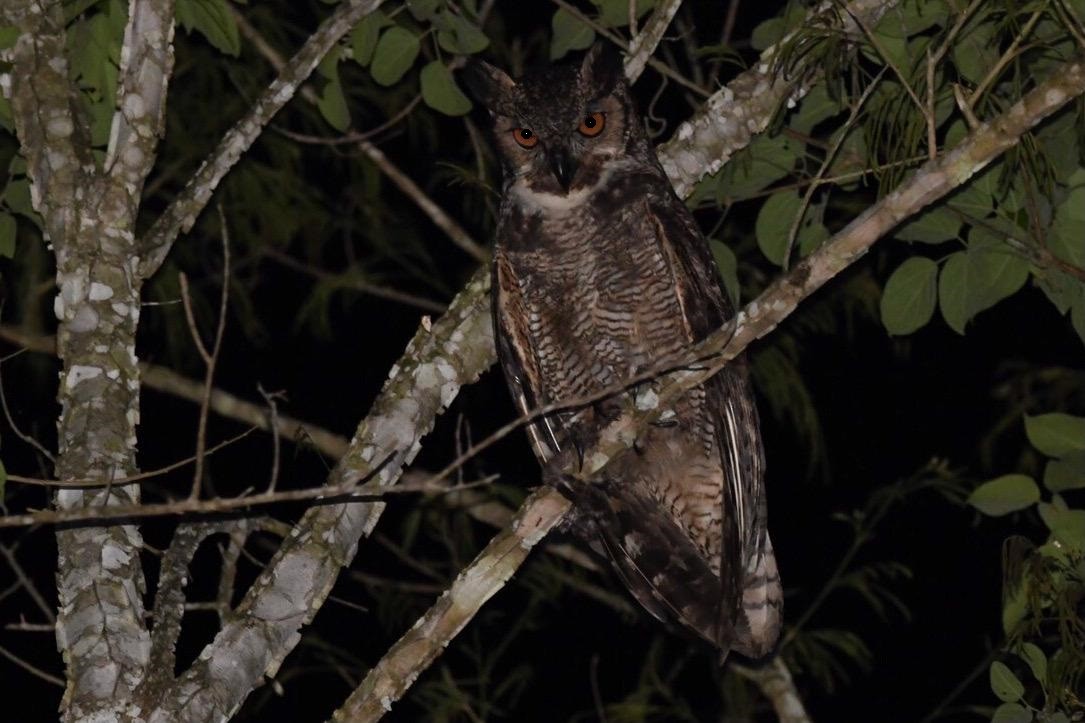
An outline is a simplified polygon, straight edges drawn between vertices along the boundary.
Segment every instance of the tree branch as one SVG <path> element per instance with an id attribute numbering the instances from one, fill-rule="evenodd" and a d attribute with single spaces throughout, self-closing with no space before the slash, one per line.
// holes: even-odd
<path id="1" fill-rule="evenodd" d="M 221 180 L 253 143 L 273 116 L 289 101 L 330 49 L 363 17 L 380 6 L 384 0 L 347 0 L 338 7 L 307 40 L 253 105 L 251 109 L 224 137 L 146 234 L 141 244 L 143 252 L 138 271 L 142 278 L 150 278 L 164 261 L 178 235 L 189 230 L 210 199 Z"/>

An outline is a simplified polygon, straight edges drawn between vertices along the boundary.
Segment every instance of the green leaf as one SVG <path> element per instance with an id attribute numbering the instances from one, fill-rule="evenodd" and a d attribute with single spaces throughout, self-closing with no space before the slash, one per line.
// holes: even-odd
<path id="1" fill-rule="evenodd" d="M 1036 680 L 1043 685 L 1046 684 L 1047 674 L 1047 658 L 1043 651 L 1036 644 L 1029 642 L 1024 642 L 1018 652 L 1019 657 L 1026 662 L 1033 674 Z"/>
<path id="2" fill-rule="evenodd" d="M 1051 492 L 1060 492 L 1071 489 L 1080 489 L 1085 488 L 1085 452 L 1070 452 L 1058 459 L 1048 460 L 1044 474 L 1044 484 Z"/>
<path id="3" fill-rule="evenodd" d="M 962 222 L 957 214 L 944 207 L 939 207 L 924 213 L 912 221 L 899 228 L 894 235 L 898 239 L 908 241 L 917 241 L 925 243 L 939 243 L 958 238 Z"/>
<path id="4" fill-rule="evenodd" d="M 996 31 L 993 22 L 988 22 L 988 18 L 980 14 L 967 24 L 952 47 L 951 53 L 954 63 L 961 74 L 974 85 L 978 85 L 998 60 L 1000 50 L 995 42 Z"/>
<path id="5" fill-rule="evenodd" d="M 1025 416 L 1025 427 L 1027 436 L 1032 446 L 1045 455 L 1053 457 L 1060 457 L 1070 452 L 1085 451 L 1085 418 L 1061 413 L 1051 413 L 1037 416 Z"/>
<path id="6" fill-rule="evenodd" d="M 735 155 L 719 175 L 714 177 L 718 182 L 716 197 L 720 199 L 726 198 L 739 199 L 745 198 L 763 189 L 775 181 L 789 174 L 797 159 L 804 149 L 804 144 L 784 136 L 770 137 L 766 133 L 756 137 L 750 145 Z"/>
<path id="7" fill-rule="evenodd" d="M 14 121 L 10 101 L 1 94 L 0 95 L 0 126 L 10 132 L 14 132 Z"/>
<path id="8" fill-rule="evenodd" d="M 1071 307 L 1071 318 L 1072 326 L 1083 343 L 1085 343 L 1085 287 L 1079 286 L 1078 293 L 1072 302 Z"/>
<path id="9" fill-rule="evenodd" d="M 1060 509 L 1056 504 L 1041 503 L 1038 507 L 1038 511 L 1042 519 L 1056 539 L 1065 545 L 1079 551 L 1085 550 L 1085 510 L 1071 509 Z"/>
<path id="10" fill-rule="evenodd" d="M 39 214 L 33 209 L 29 181 L 26 177 L 10 180 L 3 194 L 3 200 L 8 209 L 17 214 L 25 216 L 34 222 L 38 227 L 42 229 L 42 220 Z"/>
<path id="11" fill-rule="evenodd" d="M 937 280 L 938 267 L 932 260 L 922 257 L 913 257 L 908 259 L 897 268 L 887 281 L 880 303 L 881 316 L 883 323 L 891 335 L 903 335 L 912 333 L 928 323 L 933 313 L 937 299 Z"/>
<path id="12" fill-rule="evenodd" d="M 3 501 L 5 494 L 7 478 L 7 473 L 6 468 L 0 459 L 0 501 Z"/>
<path id="13" fill-rule="evenodd" d="M 15 218 L 7 213 L 0 212 L 0 256 L 8 258 L 12 258 L 15 252 L 17 224 Z"/>
<path id="14" fill-rule="evenodd" d="M 406 0 L 406 5 L 412 16 L 420 22 L 429 22 L 436 16 L 441 4 L 441 0 Z"/>
<path id="15" fill-rule="evenodd" d="M 879 34 L 891 37 L 906 38 L 924 31 L 935 25 L 945 25 L 948 18 L 948 8 L 943 0 L 906 0 L 894 8 L 889 10 L 876 27 Z"/>
<path id="16" fill-rule="evenodd" d="M 391 86 L 398 82 L 413 65 L 420 51 L 420 43 L 418 37 L 409 31 L 399 26 L 391 26 L 381 34 L 371 64 L 370 71 L 374 80 L 382 86 Z"/>
<path id="17" fill-rule="evenodd" d="M 807 95 L 803 100 L 798 110 L 792 117 L 790 121 L 790 127 L 799 134 L 810 134 L 818 123 L 840 113 L 842 109 L 840 102 L 830 97 L 825 84 L 817 84 Z"/>
<path id="18" fill-rule="evenodd" d="M 438 31 L 438 42 L 443 49 L 451 53 L 462 54 L 473 54 L 484 50 L 489 44 L 489 40 L 483 32 L 474 24 L 461 16 L 446 12 L 441 14 L 442 26 Z"/>
<path id="19" fill-rule="evenodd" d="M 591 0 L 599 9 L 599 14 L 596 21 L 604 27 L 620 27 L 629 25 L 629 0 Z M 638 0 L 635 10 L 639 19 L 652 10 L 656 4 L 655 0 Z"/>
<path id="20" fill-rule="evenodd" d="M 1047 240 L 1048 248 L 1060 259 L 1080 268 L 1085 268 L 1085 185 L 1071 190 L 1065 199 L 1057 207 Z"/>
<path id="21" fill-rule="evenodd" d="M 967 501 L 971 505 L 988 516 L 1000 516 L 1027 508 L 1040 500 L 1040 489 L 1031 477 L 1021 474 L 1008 474 L 983 483 L 972 492 Z"/>
<path id="22" fill-rule="evenodd" d="M 975 227 L 970 231 L 968 253 L 970 286 L 968 295 L 970 315 L 974 315 L 991 307 L 1020 290 L 1029 277 L 1029 263 L 1005 242 L 1004 237 L 997 236 L 985 228 Z"/>
<path id="23" fill-rule="evenodd" d="M 733 306 L 737 306 L 740 294 L 740 286 L 737 274 L 737 258 L 732 250 L 719 239 L 709 239 L 709 244 L 725 289 Z"/>
<path id="24" fill-rule="evenodd" d="M 439 61 L 432 61 L 423 67 L 420 76 L 422 97 L 425 103 L 435 110 L 450 116 L 463 116 L 471 110 L 472 106 L 470 101 L 457 85 L 450 70 Z"/>
<path id="25" fill-rule="evenodd" d="M 14 46 L 20 34 L 19 28 L 12 26 L 0 26 L 0 51 Z"/>
<path id="26" fill-rule="evenodd" d="M 1015 702 L 1001 704 L 995 711 L 990 723 L 1031 723 L 1033 716 L 1032 712 Z"/>
<path id="27" fill-rule="evenodd" d="M 796 27 L 806 18 L 806 8 L 800 3 L 790 1 L 780 17 L 772 18 L 761 23 L 755 27 L 751 35 L 751 45 L 755 50 L 762 51 L 783 38 L 785 34 Z"/>
<path id="28" fill-rule="evenodd" d="M 956 252 L 947 259 L 939 276 L 939 306 L 947 325 L 959 334 L 965 334 L 965 327 L 971 316 L 969 305 L 969 265 L 966 252 Z"/>
<path id="29" fill-rule="evenodd" d="M 351 35 L 352 56 L 355 62 L 364 67 L 369 65 L 375 52 L 381 29 L 392 23 L 380 10 L 375 10 L 364 17 L 355 27 Z"/>
<path id="30" fill-rule="evenodd" d="M 1020 700 L 1024 693 L 1024 687 L 1011 670 L 1004 664 L 999 661 L 993 661 L 990 667 L 990 684 L 992 690 L 998 698 L 1006 702 L 1011 703 Z"/>
<path id="31" fill-rule="evenodd" d="M 572 50 L 584 49 L 590 47 L 595 39 L 595 32 L 574 15 L 561 8 L 556 11 L 551 21 L 552 33 L 550 48 L 550 61 L 559 59 Z"/>
<path id="32" fill-rule="evenodd" d="M 759 211 L 755 226 L 757 243 L 762 252 L 769 260 L 778 265 L 783 265 L 787 247 L 788 234 L 801 205 L 801 199 L 795 191 L 782 191 L 771 195 Z"/>
<path id="33" fill-rule="evenodd" d="M 319 110 L 324 118 L 332 127 L 341 132 L 345 131 L 350 125 L 350 114 L 340 81 L 336 76 L 324 86 L 323 92 L 317 104 Z"/>
<path id="34" fill-rule="evenodd" d="M 800 226 L 796 241 L 799 249 L 800 256 L 804 257 L 816 250 L 830 237 L 829 231 L 825 225 L 814 220 L 809 212 L 804 218 Z"/>
<path id="35" fill-rule="evenodd" d="M 194 30 L 203 35 L 215 48 L 228 55 L 236 57 L 240 54 L 240 38 L 236 23 L 226 0 L 176 0 L 175 11 L 177 21 L 190 33 Z"/>

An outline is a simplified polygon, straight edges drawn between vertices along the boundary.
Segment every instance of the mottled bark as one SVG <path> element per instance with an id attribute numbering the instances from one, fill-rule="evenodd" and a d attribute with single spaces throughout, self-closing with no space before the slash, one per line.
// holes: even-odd
<path id="1" fill-rule="evenodd" d="M 21 32 L 13 54 L 12 103 L 19 141 L 27 158 L 34 206 L 44 220 L 44 234 L 56 254 L 58 292 L 54 307 L 58 319 L 57 352 L 63 363 L 58 394 L 59 404 L 57 478 L 113 480 L 134 473 L 138 416 L 139 373 L 134 348 L 142 279 L 138 276 L 134 226 L 142 185 L 152 165 L 164 110 L 165 84 L 172 67 L 173 2 L 131 2 L 121 61 L 119 101 L 106 167 L 98 166 L 91 155 L 87 120 L 80 112 L 64 52 L 65 38 L 62 7 L 57 3 L 22 1 L 8 10 Z M 58 643 L 68 667 L 68 682 L 61 708 L 71 721 L 94 715 L 121 715 L 145 672 L 149 647 L 142 602 L 141 537 L 133 525 L 78 528 L 58 530 Z M 137 485 L 91 490 L 60 490 L 54 499 L 59 510 L 138 503 Z"/>

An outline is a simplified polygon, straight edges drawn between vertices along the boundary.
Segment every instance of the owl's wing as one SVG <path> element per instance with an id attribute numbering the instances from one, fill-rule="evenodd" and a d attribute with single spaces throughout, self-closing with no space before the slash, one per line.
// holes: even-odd
<path id="1" fill-rule="evenodd" d="M 731 603 L 728 587 L 736 583 L 743 615 L 737 618 L 732 646 L 749 658 L 767 655 L 777 640 L 782 622 L 783 593 L 767 526 L 763 455 L 758 415 L 743 358 L 736 359 L 705 384 L 707 408 L 713 415 L 724 475 L 723 538 L 721 568 L 725 606 Z M 734 315 L 734 310 L 722 292 L 716 265 L 708 245 L 684 203 L 673 194 L 668 194 L 665 202 L 649 205 L 661 244 L 668 247 L 685 316 L 695 340 L 702 340 Z M 740 545 L 728 546 L 736 540 Z"/>
<path id="2" fill-rule="evenodd" d="M 512 266 L 503 254 L 497 253 L 494 260 L 492 285 L 495 334 L 498 358 L 508 382 L 513 399 L 520 413 L 525 414 L 550 401 L 538 399 L 534 391 L 544 389 L 532 338 L 526 325 L 528 316 L 520 285 Z M 537 457 L 542 464 L 561 452 L 560 438 L 551 417 L 544 417 L 527 425 L 528 435 Z"/>
<path id="3" fill-rule="evenodd" d="M 738 361 L 704 384 L 706 412 L 711 415 L 723 475 L 721 495 L 720 525 L 711 532 L 720 536 L 719 579 L 712 571 L 698 545 L 688 536 L 674 511 L 663 508 L 636 484 L 610 484 L 602 495 L 597 488 L 585 491 L 583 501 L 600 521 L 598 531 L 622 578 L 644 607 L 661 619 L 676 619 L 725 651 L 729 646 L 754 658 L 767 653 L 777 640 L 781 619 L 782 591 L 765 525 L 762 454 L 757 414 L 744 370 Z M 646 201 L 646 216 L 670 265 L 685 324 L 695 340 L 700 340 L 721 326 L 734 313 L 720 291 L 715 264 L 690 212 L 672 193 L 663 201 Z"/>

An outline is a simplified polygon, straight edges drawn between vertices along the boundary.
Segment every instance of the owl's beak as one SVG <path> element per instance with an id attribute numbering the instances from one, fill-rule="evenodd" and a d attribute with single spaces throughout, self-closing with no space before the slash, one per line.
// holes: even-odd
<path id="1" fill-rule="evenodd" d="M 577 164 L 566 148 L 562 147 L 558 147 L 548 151 L 547 157 L 553 172 L 558 181 L 564 191 L 568 192 L 572 181 L 577 169 Z"/>

